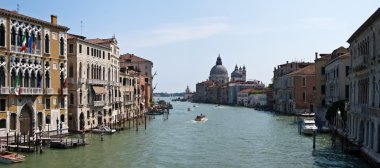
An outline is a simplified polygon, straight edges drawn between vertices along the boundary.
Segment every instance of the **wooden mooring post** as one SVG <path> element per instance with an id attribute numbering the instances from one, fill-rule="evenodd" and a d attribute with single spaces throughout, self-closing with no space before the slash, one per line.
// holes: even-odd
<path id="1" fill-rule="evenodd" d="M 144 115 L 144 118 L 145 122 L 144 120 L 145 128 L 146 131 L 147 125 L 146 120 L 147 122 L 146 118 L 147 119 L 146 115 Z"/>
<path id="2" fill-rule="evenodd" d="M 315 149 L 316 145 L 316 131 L 314 129 L 313 134 L 313 149 Z"/>

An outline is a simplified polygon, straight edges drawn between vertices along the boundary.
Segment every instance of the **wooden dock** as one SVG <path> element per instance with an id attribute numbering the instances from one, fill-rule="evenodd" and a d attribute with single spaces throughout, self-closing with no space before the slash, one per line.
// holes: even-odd
<path id="1" fill-rule="evenodd" d="M 78 137 L 78 139 L 66 138 L 67 139 L 62 139 L 62 141 L 58 140 L 54 140 L 50 141 L 50 148 L 61 149 L 66 149 L 75 148 L 77 147 L 86 145 L 85 141 L 83 139 L 79 139 Z"/>

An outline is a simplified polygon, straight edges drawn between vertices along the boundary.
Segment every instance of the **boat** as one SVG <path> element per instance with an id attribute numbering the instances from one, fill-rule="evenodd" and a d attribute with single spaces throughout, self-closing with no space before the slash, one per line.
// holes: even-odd
<path id="1" fill-rule="evenodd" d="M 22 155 L 12 152 L 6 151 L 2 151 L 0 154 L 0 163 L 10 164 L 13 163 L 17 163 L 25 161 L 25 157 L 26 156 Z"/>
<path id="2" fill-rule="evenodd" d="M 187 111 L 191 111 L 191 108 L 187 108 Z"/>
<path id="3" fill-rule="evenodd" d="M 106 126 L 102 126 L 104 127 L 100 127 L 99 129 L 92 129 L 93 134 L 94 133 L 98 133 L 111 134 L 115 133 L 117 131 L 114 129 L 112 129 Z"/>
<path id="4" fill-rule="evenodd" d="M 304 119 L 302 124 L 301 131 L 302 133 L 307 135 L 311 135 L 318 130 L 317 126 L 315 124 L 315 120 L 313 119 Z"/>
<path id="5" fill-rule="evenodd" d="M 197 115 L 195 119 L 193 120 L 198 121 L 203 121 L 205 119 L 205 115 L 200 114 L 202 115 Z"/>

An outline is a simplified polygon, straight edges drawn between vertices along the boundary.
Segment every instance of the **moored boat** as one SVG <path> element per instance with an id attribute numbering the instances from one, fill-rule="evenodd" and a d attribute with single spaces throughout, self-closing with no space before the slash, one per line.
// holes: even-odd
<path id="1" fill-rule="evenodd" d="M 315 124 L 315 123 L 314 119 L 304 119 L 302 125 L 301 131 L 302 133 L 307 135 L 311 135 L 318 130 L 318 128 Z"/>
<path id="2" fill-rule="evenodd" d="M 2 151 L 0 154 L 0 163 L 10 164 L 13 163 L 17 163 L 25 161 L 25 156 L 15 153 L 7 151 Z"/>
<path id="3" fill-rule="evenodd" d="M 108 127 L 104 126 L 105 127 L 100 127 L 100 129 L 92 129 L 93 134 L 94 133 L 98 133 L 111 134 L 115 133 L 117 131 L 114 129 L 112 129 Z"/>

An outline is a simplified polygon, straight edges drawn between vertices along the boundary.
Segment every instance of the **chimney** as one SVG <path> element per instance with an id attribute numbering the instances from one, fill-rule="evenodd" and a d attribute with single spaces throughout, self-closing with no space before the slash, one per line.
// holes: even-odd
<path id="1" fill-rule="evenodd" d="M 51 15 L 51 24 L 56 25 L 57 25 L 57 16 L 55 15 Z"/>
<path id="2" fill-rule="evenodd" d="M 318 56 L 318 52 L 315 52 L 315 60 L 317 60 Z"/>

